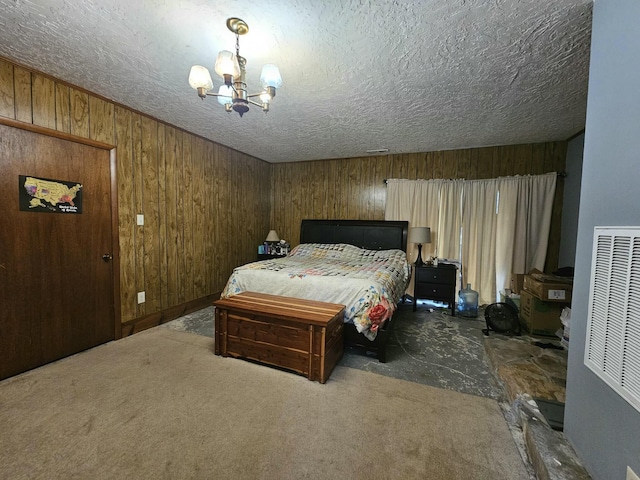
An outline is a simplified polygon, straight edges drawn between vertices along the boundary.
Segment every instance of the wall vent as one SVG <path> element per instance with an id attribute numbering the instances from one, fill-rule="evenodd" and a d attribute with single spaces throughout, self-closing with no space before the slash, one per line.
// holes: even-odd
<path id="1" fill-rule="evenodd" d="M 589 368 L 635 408 L 640 412 L 640 227 L 595 227 L 587 329 L 587 340 L 584 363 Z"/>

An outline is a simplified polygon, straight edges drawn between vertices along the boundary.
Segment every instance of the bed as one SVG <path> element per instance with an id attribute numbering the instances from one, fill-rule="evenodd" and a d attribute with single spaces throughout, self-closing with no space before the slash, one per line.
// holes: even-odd
<path id="1" fill-rule="evenodd" d="M 375 354 L 381 362 L 386 362 L 386 344 L 393 327 L 392 317 L 399 301 L 403 298 L 410 276 L 410 267 L 406 259 L 406 249 L 408 222 L 395 221 L 323 220 L 303 220 L 301 226 L 300 244 L 286 257 L 247 264 L 234 269 L 222 293 L 221 299 L 247 291 L 345 304 L 345 343 L 350 346 L 363 348 Z"/>

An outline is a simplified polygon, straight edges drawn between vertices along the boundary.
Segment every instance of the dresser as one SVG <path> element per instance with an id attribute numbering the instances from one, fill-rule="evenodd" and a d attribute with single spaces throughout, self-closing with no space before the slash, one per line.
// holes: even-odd
<path id="1" fill-rule="evenodd" d="M 414 298 L 413 311 L 416 311 L 417 303 L 417 299 L 427 299 L 447 303 L 451 309 L 452 316 L 455 316 L 456 303 L 456 291 L 457 281 L 456 277 L 457 269 L 455 265 L 447 264 L 440 264 L 436 266 L 426 264 L 421 266 L 414 266 Z"/>

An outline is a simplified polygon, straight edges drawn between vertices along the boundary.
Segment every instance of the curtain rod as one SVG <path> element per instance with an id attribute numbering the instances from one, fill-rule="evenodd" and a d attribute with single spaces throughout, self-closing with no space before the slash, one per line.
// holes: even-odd
<path id="1" fill-rule="evenodd" d="M 567 177 L 567 173 L 564 171 L 560 171 L 562 172 L 556 172 L 557 176 L 561 178 L 563 178 Z M 388 183 L 388 179 L 383 179 L 383 184 L 387 185 Z"/>

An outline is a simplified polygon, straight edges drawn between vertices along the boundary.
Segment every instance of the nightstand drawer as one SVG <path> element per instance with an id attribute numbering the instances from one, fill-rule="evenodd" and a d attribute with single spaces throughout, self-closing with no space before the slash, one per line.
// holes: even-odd
<path id="1" fill-rule="evenodd" d="M 429 283 L 456 284 L 456 268 L 434 267 L 424 267 L 416 269 L 416 284 L 422 282 Z"/>
<path id="2" fill-rule="evenodd" d="M 416 282 L 414 289 L 415 289 L 415 296 L 418 297 L 435 298 L 433 299 L 442 298 L 446 298 L 448 299 L 451 295 L 452 285 L 439 284 L 427 283 Z"/>

